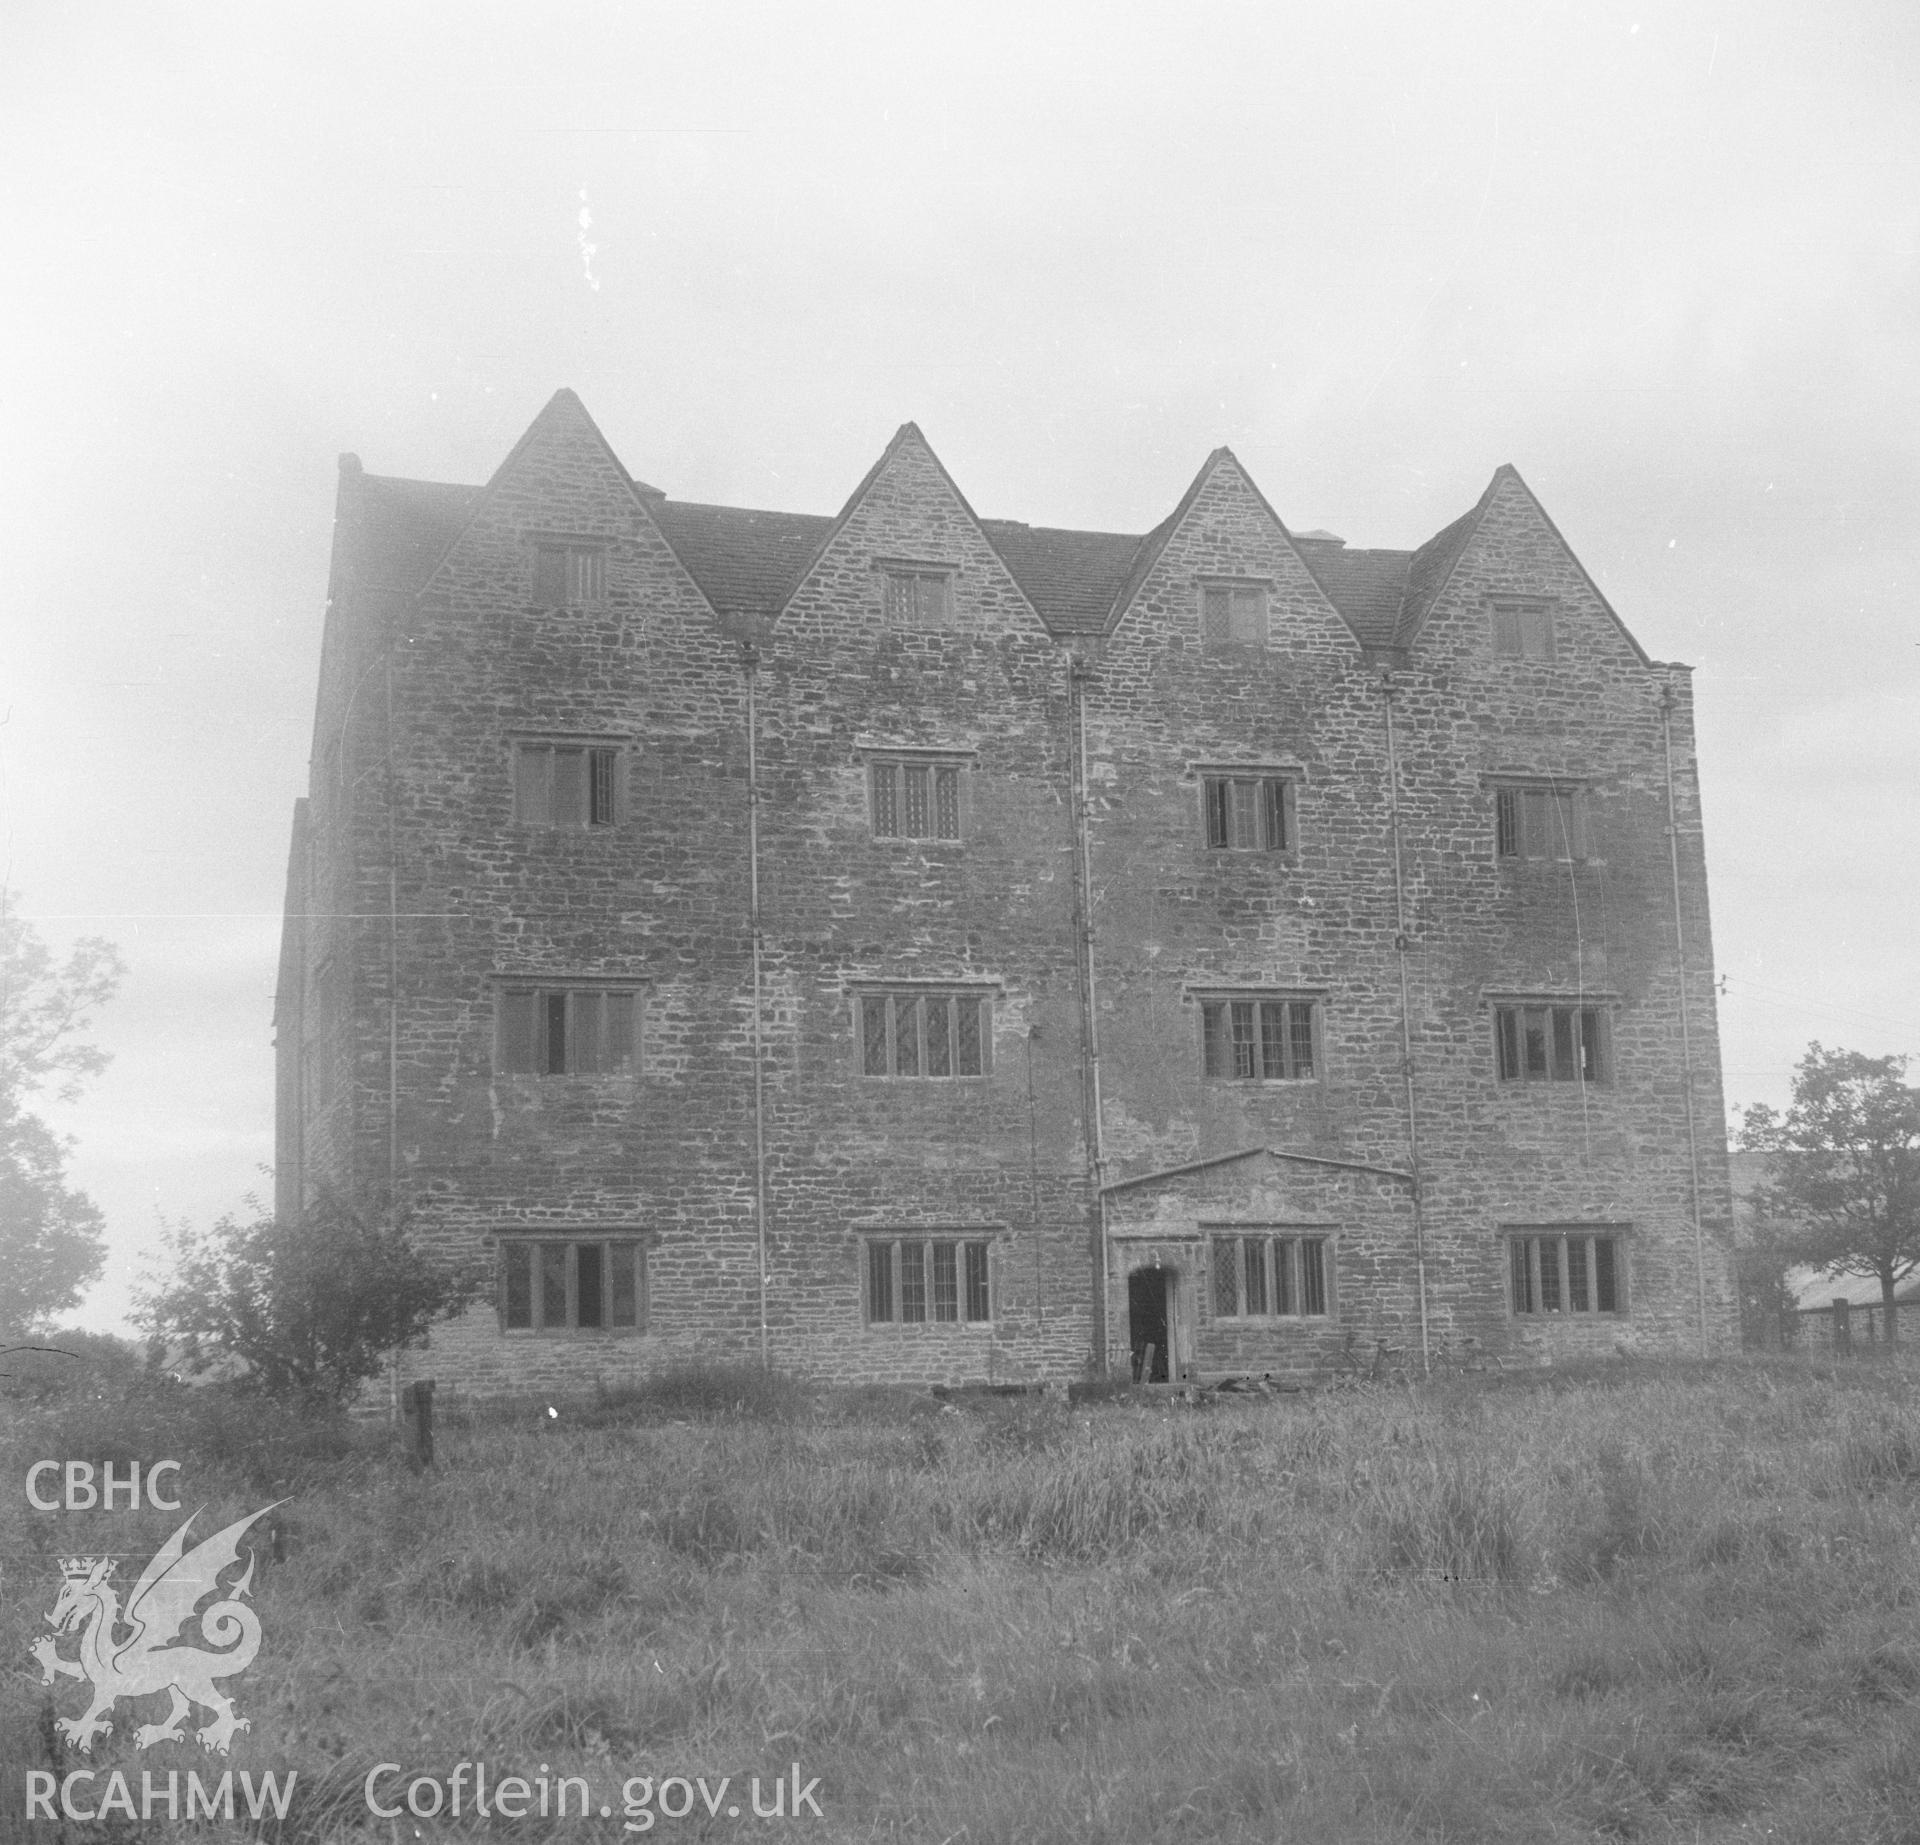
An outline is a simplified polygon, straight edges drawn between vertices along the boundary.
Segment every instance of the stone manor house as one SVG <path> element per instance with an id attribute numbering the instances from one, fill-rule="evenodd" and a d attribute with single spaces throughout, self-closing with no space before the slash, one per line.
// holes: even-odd
<path id="1" fill-rule="evenodd" d="M 296 805 L 277 1005 L 279 1211 L 297 1215 L 322 1193 L 403 1207 L 425 1241 L 488 1263 L 495 1293 L 403 1365 L 469 1393 L 590 1387 L 700 1356 L 839 1380 L 1017 1381 L 1140 1367 L 1153 1376 L 1316 1373 L 1383 1340 L 1410 1353 L 1725 1349 L 1738 1335 L 1727 1253 L 1731 1216 L 1688 669 L 1647 659 L 1513 468 L 1417 550 L 1354 550 L 1326 532 L 1291 532 L 1224 447 L 1146 535 L 1051 529 L 977 516 L 915 425 L 902 427 L 836 517 L 682 503 L 630 476 L 572 392 L 558 392 L 484 487 L 377 476 L 342 458 L 309 796 Z"/>

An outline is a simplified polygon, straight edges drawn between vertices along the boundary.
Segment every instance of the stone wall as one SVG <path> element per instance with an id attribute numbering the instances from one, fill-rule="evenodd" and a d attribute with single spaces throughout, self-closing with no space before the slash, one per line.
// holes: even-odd
<path id="1" fill-rule="evenodd" d="M 1430 1329 L 1500 1345 L 1627 1336 L 1678 1348 L 1699 1338 L 1666 825 L 1662 701 L 1671 695 L 1705 1225 L 1718 1238 L 1728 1209 L 1687 674 L 1644 661 L 1516 476 L 1502 474 L 1422 630 L 1387 660 L 1391 691 L 1230 454 L 1213 458 L 1110 635 L 1051 635 L 917 431 L 901 432 L 774 623 L 717 617 L 576 401 L 562 393 L 527 434 L 417 596 L 354 577 L 353 479 L 346 477 L 308 816 L 303 998 L 280 1022 L 330 1074 L 303 1097 L 310 1176 L 362 1194 L 394 1173 L 427 1238 L 451 1252 L 493 1254 L 503 1235 L 631 1233 L 646 1244 L 647 1324 L 635 1334 L 504 1335 L 492 1307 L 440 1331 L 408 1368 L 471 1392 L 586 1389 L 690 1358 L 760 1357 L 744 639 L 754 639 L 767 1238 L 766 1349 L 776 1367 L 833 1380 L 959 1381 L 1067 1375 L 1086 1366 L 1101 1309 L 1123 1348 L 1130 1266 L 1184 1264 L 1193 1361 L 1203 1369 L 1319 1370 L 1354 1340 L 1417 1330 L 1412 1189 L 1399 1181 L 1259 1158 L 1110 1193 L 1105 1230 L 1089 1177 L 1076 945 L 1071 653 L 1082 655 L 1107 1179 L 1117 1182 L 1259 1146 L 1405 1170 L 1409 1147 L 1386 726 L 1392 699 Z M 530 1075 L 499 1070 L 494 1019 L 503 978 L 627 981 L 640 993 L 641 1059 L 631 1074 Z M 1235 1225 L 1332 1225 L 1335 1310 L 1321 1323 L 1223 1323 L 1209 1309 L 1205 1238 Z M 1617 1323 L 1525 1324 L 1508 1310 L 1504 1227 L 1542 1223 L 1625 1225 L 1631 1308 Z M 912 1080 L 863 1074 L 858 996 L 946 984 L 987 999 L 991 1053 L 983 1076 Z M 867 1324 L 862 1245 L 878 1234 L 990 1241 L 991 1324 Z M 1309 997 L 1318 1010 L 1312 1080 L 1240 1083 L 1202 1074 L 1199 995 L 1225 990 Z M 1610 1080 L 1599 1086 L 1495 1081 L 1491 998 L 1581 995 L 1610 1016 Z M 542 830 L 513 817 L 515 739 L 585 737 L 621 750 L 616 824 Z M 1579 864 L 1498 860 L 1490 776 L 1566 777 L 1585 789 L 1592 852 Z M 961 767 L 961 839 L 876 838 L 867 789 L 873 755 L 922 750 Z M 1204 843 L 1201 777 L 1222 764 L 1288 778 L 1296 830 L 1286 852 L 1219 851 Z M 531 545 L 542 536 L 605 548 L 605 601 L 563 611 L 533 606 Z M 1268 586 L 1268 644 L 1203 648 L 1199 597 L 1211 577 Z M 1493 656 L 1489 596 L 1545 598 L 1558 643 L 1550 666 Z M 879 559 L 946 571 L 952 597 L 939 623 L 889 621 Z M 1709 1341 L 1731 1342 L 1733 1300 L 1719 1243 L 1708 1243 Z"/>

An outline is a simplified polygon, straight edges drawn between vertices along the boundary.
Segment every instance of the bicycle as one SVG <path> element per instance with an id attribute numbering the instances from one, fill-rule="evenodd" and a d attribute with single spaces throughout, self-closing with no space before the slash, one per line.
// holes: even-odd
<path id="1" fill-rule="evenodd" d="M 1404 1362 L 1407 1347 L 1382 1339 L 1374 1339 L 1371 1357 L 1363 1359 L 1357 1333 L 1350 1329 L 1330 1380 L 1336 1387 L 1351 1388 L 1380 1383 L 1409 1383 L 1411 1379 Z"/>

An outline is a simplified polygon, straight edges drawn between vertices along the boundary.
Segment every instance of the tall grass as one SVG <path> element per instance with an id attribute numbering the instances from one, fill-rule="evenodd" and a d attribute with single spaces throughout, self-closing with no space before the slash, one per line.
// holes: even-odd
<path id="1" fill-rule="evenodd" d="M 294 1493 L 255 1592 L 268 1644 L 233 1692 L 255 1727 L 236 1747 L 235 1765 L 297 1767 L 306 1793 L 284 1836 L 343 1839 L 367 1822 L 358 1779 L 379 1760 L 438 1775 L 477 1755 L 504 1774 L 542 1762 L 614 1787 L 624 1775 L 772 1773 L 797 1760 L 821 1780 L 822 1838 L 980 1841 L 1666 1839 L 1920 1839 L 1911 1750 L 1920 1709 L 1920 1378 L 1894 1365 L 1819 1374 L 1787 1363 L 1665 1368 L 1190 1408 L 1077 1410 L 1033 1398 L 948 1408 L 900 1392 L 837 1396 L 747 1374 L 687 1375 L 598 1404 L 449 1418 L 433 1473 L 411 1477 L 370 1432 L 259 1422 L 244 1442 L 220 1411 L 174 1397 L 77 1405 L 61 1436 L 187 1451 L 189 1496 L 250 1510 L 270 1481 Z M 60 1550 L 132 1547 L 99 1513 L 22 1516 L 13 1507 L 6 1549 L 25 1554 L 29 1591 L 9 1564 L 0 1651 L 23 1659 Z M 42 1761 L 41 1693 L 23 1674 L 0 1682 L 0 1758 Z M 4 1435 L 14 1469 L 54 1432 L 44 1423 Z M 685 1837 L 758 1831 L 702 1817 Z M 106 1756 L 134 1762 L 123 1726 Z M 141 1542 L 172 1528 L 143 1514 Z"/>

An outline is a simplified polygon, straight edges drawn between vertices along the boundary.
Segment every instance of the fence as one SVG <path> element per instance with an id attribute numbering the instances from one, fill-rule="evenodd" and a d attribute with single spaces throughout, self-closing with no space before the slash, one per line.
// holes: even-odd
<path id="1" fill-rule="evenodd" d="M 1799 1322 L 1794 1332 L 1804 1332 L 1808 1346 L 1827 1343 L 1836 1355 L 1868 1350 L 1887 1345 L 1897 1336 L 1898 1326 L 1888 1328 L 1888 1309 L 1883 1301 L 1856 1305 L 1838 1296 L 1829 1305 L 1799 1308 L 1793 1317 Z"/>

